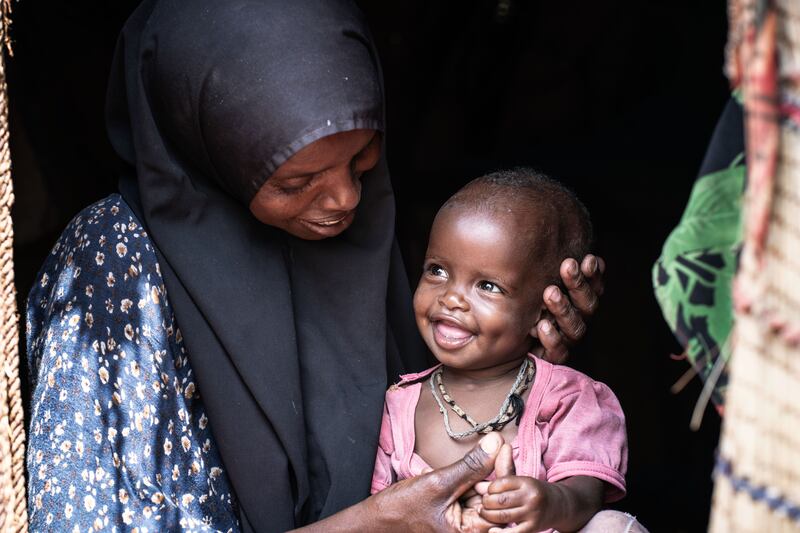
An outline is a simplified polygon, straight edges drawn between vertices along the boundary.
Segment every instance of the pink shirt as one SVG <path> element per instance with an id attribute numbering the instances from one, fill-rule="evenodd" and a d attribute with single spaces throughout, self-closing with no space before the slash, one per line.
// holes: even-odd
<path id="1" fill-rule="evenodd" d="M 536 364 L 536 375 L 521 418 L 517 436 L 512 442 L 513 456 L 517 474 L 553 482 L 577 475 L 591 476 L 606 482 L 605 502 L 621 499 L 626 491 L 624 476 L 627 464 L 627 444 L 624 415 L 616 397 L 608 387 L 569 367 L 551 364 L 531 355 Z M 387 390 L 377 456 L 371 488 L 373 494 L 384 489 L 395 481 L 419 475 L 428 464 L 415 452 L 414 416 L 424 380 L 437 366 L 420 373 L 403 375 L 400 382 Z"/>

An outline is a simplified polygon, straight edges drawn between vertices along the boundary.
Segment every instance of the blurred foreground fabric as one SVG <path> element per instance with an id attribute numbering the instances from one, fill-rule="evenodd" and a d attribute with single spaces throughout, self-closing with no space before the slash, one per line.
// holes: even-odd
<path id="1" fill-rule="evenodd" d="M 711 532 L 800 531 L 800 401 L 800 4 L 794 0 L 729 0 L 730 29 L 727 72 L 732 84 L 741 88 L 744 100 L 747 173 L 743 217 L 743 246 L 733 287 L 734 324 L 724 421 L 715 474 L 715 489 L 710 528 Z"/>

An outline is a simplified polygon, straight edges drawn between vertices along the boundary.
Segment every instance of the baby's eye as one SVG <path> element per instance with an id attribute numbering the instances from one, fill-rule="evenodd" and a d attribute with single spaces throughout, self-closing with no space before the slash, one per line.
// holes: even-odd
<path id="1" fill-rule="evenodd" d="M 444 268 L 437 264 L 431 264 L 426 268 L 427 273 L 433 276 L 438 277 L 447 278 L 447 273 Z"/>
<path id="2" fill-rule="evenodd" d="M 494 293 L 498 293 L 500 294 L 504 292 L 499 286 L 494 283 L 484 280 L 478 283 L 479 289 L 489 292 Z"/>

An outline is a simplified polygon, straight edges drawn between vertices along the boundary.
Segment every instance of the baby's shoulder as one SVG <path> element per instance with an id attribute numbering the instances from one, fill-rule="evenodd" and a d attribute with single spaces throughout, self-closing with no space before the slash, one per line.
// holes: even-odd
<path id="1" fill-rule="evenodd" d="M 552 367 L 551 374 L 551 383 L 555 385 L 577 387 L 584 387 L 597 382 L 592 378 L 583 372 L 567 366 L 547 363 Z"/>
<path id="2" fill-rule="evenodd" d="M 575 403 L 595 403 L 617 409 L 618 403 L 616 396 L 610 387 L 604 383 L 596 380 L 580 371 L 563 365 L 556 365 L 537 359 L 537 371 L 547 377 L 542 394 L 542 411 L 556 410 Z"/>

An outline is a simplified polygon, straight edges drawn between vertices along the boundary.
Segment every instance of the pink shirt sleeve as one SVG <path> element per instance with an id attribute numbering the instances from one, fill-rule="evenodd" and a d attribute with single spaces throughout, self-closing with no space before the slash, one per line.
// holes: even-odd
<path id="1" fill-rule="evenodd" d="M 383 414 L 378 447 L 371 485 L 371 495 L 383 490 L 393 483 L 394 479 L 394 475 L 391 462 L 391 457 L 394 452 L 394 445 L 393 441 L 391 421 L 387 407 L 385 404 Z"/>
<path id="2" fill-rule="evenodd" d="M 582 475 L 594 477 L 606 482 L 605 502 L 615 501 L 623 497 L 626 490 L 624 477 L 627 466 L 627 441 L 624 415 L 616 396 L 606 385 L 594 381 L 582 374 L 566 367 L 554 367 L 550 387 L 543 399 L 538 418 L 541 429 L 548 434 L 545 440 L 547 444 L 542 454 L 543 465 L 549 482 L 555 482 L 571 476 Z"/>

